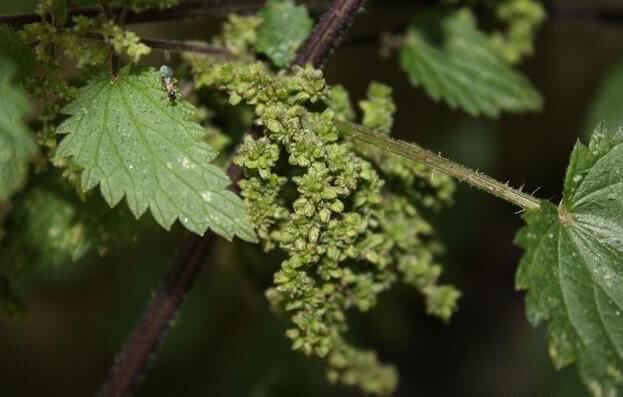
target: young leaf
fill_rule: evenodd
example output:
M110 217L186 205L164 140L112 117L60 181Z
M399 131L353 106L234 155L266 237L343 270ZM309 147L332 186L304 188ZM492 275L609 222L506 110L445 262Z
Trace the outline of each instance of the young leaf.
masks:
M533 325L549 319L550 355L556 367L562 367L576 360L582 378L594 396L614 396L623 393L623 138L623 130L612 135L596 130L588 147L578 143L572 153L564 187L563 199L558 208L548 202L543 202L540 209L527 211L524 217L527 224L517 236L516 242L526 250L517 273L516 285L520 289L527 289L527 314Z
M131 212L138 218L149 208L157 222L168 230L177 218L186 228L201 235L209 228L228 239L236 235L247 241L254 241L255 237L252 226L248 219L243 202L227 188L231 181L221 169L209 163L217 154L203 139L206 131L191 119L195 109L189 104L181 101L171 103L161 85L159 74L153 70L139 70L125 66L113 80L108 76L101 76L80 89L75 100L62 111L71 117L58 127L57 134L67 134L58 147L58 156L72 157L74 162L84 169L81 178L82 188L86 191L98 185L109 206L115 206L125 195Z
M495 118L501 111L520 112L539 109L543 103L541 97L528 80L510 67L500 56L487 37L478 30L472 14L466 9L458 12L440 17L438 13L431 15L424 15L415 21L408 31L400 58L402 68L406 71L412 84L416 86L421 85L434 100L443 99L452 108L459 107L474 116L482 114Z
M14 82L14 68L13 64L0 55L0 185L0 201L5 200L23 184L27 175L28 163L36 153L36 146L32 135L23 120L29 106L26 96L22 88L17 86Z
M268 56L275 65L279 67L286 67L295 57L296 51L302 42L306 39L312 28L313 22L308 13L306 7L302 5L296 6L292 0L270 0L265 8L261 11L260 15L263 21L257 33L257 38L256 47L257 51Z

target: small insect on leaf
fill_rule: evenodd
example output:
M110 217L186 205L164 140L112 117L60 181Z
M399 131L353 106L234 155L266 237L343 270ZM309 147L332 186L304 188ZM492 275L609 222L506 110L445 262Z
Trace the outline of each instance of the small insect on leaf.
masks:
M210 163L219 154L203 140L206 135L205 129L194 120L196 109L189 103L179 99L174 106L162 99L161 74L154 70L129 65L120 70L115 81L109 74L99 75L79 89L75 99L62 112L70 116L57 129L58 134L66 135L57 149L57 155L63 158L70 158L82 169L81 184L83 192L98 186L109 207L114 207L125 197L132 213L138 218L149 210L159 224L168 230L177 219L189 230L202 236L208 229L230 240L236 235L247 241L256 241L255 233L242 200L228 188L232 182L221 168Z
M160 73L163 78L172 78L173 76L173 71L170 67L166 65L162 65L160 68Z
M160 73L163 87L167 93L167 96L170 102L173 103L180 97L179 92L177 88L177 80L173 76L173 71L170 67L166 65L162 65L160 68Z

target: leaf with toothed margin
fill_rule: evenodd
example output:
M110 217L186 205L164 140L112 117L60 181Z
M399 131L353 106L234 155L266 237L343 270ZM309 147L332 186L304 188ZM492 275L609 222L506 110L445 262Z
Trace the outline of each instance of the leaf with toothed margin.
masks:
M517 235L516 241L525 251L517 273L516 284L518 289L527 289L527 316L534 325L549 320L550 355L557 369L576 361L581 378L594 396L614 396L623 394L623 130L612 134L598 129L587 146L578 143L573 150L564 185L563 199L558 207L544 200L539 210L527 211L524 217L527 224Z
M242 200L227 188L231 181L222 170L210 163L218 153L203 141L205 130L191 119L195 110L190 104L182 101L170 102L161 86L159 74L152 69L143 69L127 66L113 79L109 76L99 76L80 89L75 100L62 111L70 117L58 127L57 133L67 135L59 145L58 156L70 158L82 169L81 182L83 191L90 190L99 184L101 192L110 206L114 206L125 196L130 209L138 219L148 208L157 222L168 230L177 218L187 229L202 235L208 228L227 239L232 239L234 235L248 241L255 241L255 235Z
M483 114L490 117L497 117L501 111L522 112L541 109L542 98L529 81L502 59L487 36L478 30L474 17L467 8L450 14L435 12L420 14L408 30L400 56L401 65L414 86L420 86L435 100L443 100L452 108L460 108L473 116Z
M295 57L298 48L308 36L312 29L313 25L313 21L304 5L297 5L291 0L270 0L259 14L262 18L262 23L257 32L257 41L255 45L258 52L265 54L278 67L287 67Z

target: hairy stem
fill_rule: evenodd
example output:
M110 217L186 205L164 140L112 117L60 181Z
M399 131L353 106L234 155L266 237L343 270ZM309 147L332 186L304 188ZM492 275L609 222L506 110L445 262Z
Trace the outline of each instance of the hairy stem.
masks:
M153 49L175 52L191 52L209 55L219 55L225 57L229 57L232 55L227 49L206 44L198 43L192 43L183 41L163 39L159 39L141 38L141 42Z
M141 42L151 48L157 50L176 52L187 52L198 53L208 55L218 55L227 58L232 56L231 52L224 48L202 43L190 42L178 40L149 38L141 37ZM105 37L98 33L89 33L83 38L90 40L105 40Z
M260 8L265 4L266 0L196 0L192 1L184 1L180 5L163 10L154 9L141 12L127 11L126 20L126 24L135 24L191 18L211 16L212 17L222 17L232 12L239 13L251 12ZM0 15L0 24L6 24L15 28L20 28L28 24L42 21L38 14L31 14ZM68 16L68 23L70 24L73 16L80 15L88 17L94 17L102 13L101 7L83 7L70 10ZM308 0L303 2L307 4L312 8L317 8L327 3L327 0ZM114 15L118 15L122 11L123 7L111 7L111 11Z
M192 236L183 248L148 305L141 321L133 331L127 343L117 358L110 372L108 379L101 388L98 397L126 397L138 382L150 359L154 357L172 321L182 304L186 294L191 288L201 269L203 263L217 237L213 233L208 232L204 237ZM297 57L295 64L303 65L308 62L320 66L329 52L325 51L314 51L313 48L333 48L337 45L330 42L334 40L339 41L341 35L330 35L318 34L326 28L321 23L316 26L309 40L299 49L299 53L311 54L304 57ZM344 4L350 4L353 0L336 0L322 18L322 20L335 20L331 13L341 12L339 19L345 26L333 24L335 31L344 32L359 7L349 8L351 15L346 15ZM233 189L237 189L237 183L243 176L240 168L233 164L226 171L234 183ZM260 135L260 130L256 127L249 133L254 136Z
M202 0L198 1L186 1L177 6L163 10L149 10L142 12L127 11L125 22L131 24L191 18L206 16L222 16L232 12L243 12L256 10L265 4L265 0L241 0L233 1L211 0ZM33 23L41 21L41 17L37 14L0 15L0 24L6 24L13 27L19 28L27 24ZM88 7L74 9L69 11L68 23L71 23L72 17L79 15L90 17L94 17L102 13L101 7ZM110 12L114 15L120 14L124 7L111 7Z
M133 331L125 347L116 359L110 373L110 380L102 386L97 397L119 397L126 396L135 384L165 336L166 332L171 326L174 317L197 276L205 258L208 254L216 235L209 233L205 237L193 236L182 250L157 291L154 294L143 316L142 320Z
M540 205L539 200L528 194L513 188L482 173L465 167L415 144L393 139L388 136L349 122L336 121L336 125L341 132L353 139L366 143L408 159L425 164L432 169L455 178L472 186L509 202L526 210L539 209Z
M342 1L334 1L331 5L329 10L323 15L318 24L299 51L295 60L295 64L302 65L311 64L315 67L322 67L330 52L339 45L342 40L344 35L352 23L356 14L361 8L365 0L344 0Z
M243 13L256 10L265 4L265 0L241 0L235 1L209 0L186 1L181 5L164 10L154 10L138 13L128 11L127 24L136 24L209 16L216 17L221 17L231 12ZM623 23L623 12L613 7L578 7L561 5L554 3L545 4L548 15L557 18L565 18L592 21L605 24L619 25ZM6 24L14 28L20 28L28 24L42 21L41 17L33 13L28 14L0 15L0 24ZM101 8L91 7L85 7L69 11L69 23L74 15L81 15L93 18L101 13ZM302 2L315 10L328 2L325 0L308 0ZM423 0L417 3L422 6L435 6L440 4L439 0ZM120 12L122 7L113 7L112 12Z

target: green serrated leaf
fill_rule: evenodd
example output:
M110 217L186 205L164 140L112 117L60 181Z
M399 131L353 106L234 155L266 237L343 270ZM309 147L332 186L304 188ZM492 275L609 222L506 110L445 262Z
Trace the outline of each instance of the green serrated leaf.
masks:
M59 145L58 156L72 157L76 164L83 168L81 183L83 190L89 190L99 184L101 192L110 206L114 206L125 196L132 213L138 218L149 208L157 222L168 230L177 218L188 229L201 235L209 228L230 240L235 234L246 241L255 241L255 235L241 199L226 188L231 182L222 169L209 163L218 155L204 140L205 130L192 119L195 109L184 101L170 102L161 86L159 74L152 69L138 70L128 66L122 69L116 78L101 76L80 89L75 100L62 111L71 116L58 128L57 133L67 135Z
M6 200L10 195L20 188L26 179L29 162L36 153L36 146L32 135L23 120L29 107L28 101L22 88L16 85L13 80L15 66L0 54L0 176L0 201Z
M59 184L54 174L39 174L14 203L3 225L3 237L0 243L0 316L14 314L22 309L21 297L25 286L29 285L34 275L47 280L63 274L74 274L78 270L70 265L94 253L104 255L114 243L133 241L139 236L156 228L155 223L137 222L126 208L119 207L112 209L98 195L92 195L86 200L80 199L69 184Z
M452 14L442 15L438 13L424 15L416 20L409 29L401 52L400 61L412 84L416 86L421 85L432 98L445 101L451 108L460 108L474 116L482 114L495 118L501 111L518 112L537 110L542 106L542 98L529 81L503 60L486 35L478 30L474 19L469 10L461 10Z
M598 91L593 100L587 119L586 131L590 131L598 124L603 123L606 128L612 131L623 125L623 63L612 68L607 74Z
M292 0L270 0L267 5L260 13L260 15L263 21L257 33L257 38L256 47L257 51L268 56L275 65L279 67L286 67L294 59L297 49L310 33L313 25L313 22L308 13L306 7L302 5L296 6Z
M128 241L136 238L138 232L147 229L144 224L138 224L126 209L110 209L97 195L85 201L80 200L74 192L59 184L47 182L54 176L47 174L36 179L16 202L5 223L6 235L0 247L0 276L14 278L31 269L62 266L81 260L88 252L96 250L103 254L108 248L109 244L116 241Z
M558 208L548 202L543 202L540 210L527 212L524 217L527 224L518 234L516 242L526 250L519 267L516 282L518 289L527 289L527 314L533 325L549 319L550 355L556 367L562 367L576 361L581 377L594 396L616 396L623 392L623 131L612 134L596 130L588 147L579 143L574 147L565 181L563 199Z
M15 278L30 270L42 267L54 267L68 264L78 260L95 245L95 241L100 237L86 223L83 214L79 210L84 204L57 191L47 188L37 187L26 192L17 203L6 224L7 236L2 245L0 260L0 273L10 278Z

